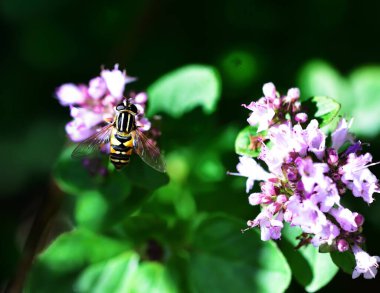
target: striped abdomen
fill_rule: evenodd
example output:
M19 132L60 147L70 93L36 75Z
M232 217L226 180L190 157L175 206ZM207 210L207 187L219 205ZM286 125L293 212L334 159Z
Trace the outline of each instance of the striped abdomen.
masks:
M110 159L113 164L117 170L119 170L128 164L130 160L130 157L133 151L133 138L130 132L120 132L115 128L112 132L110 142Z

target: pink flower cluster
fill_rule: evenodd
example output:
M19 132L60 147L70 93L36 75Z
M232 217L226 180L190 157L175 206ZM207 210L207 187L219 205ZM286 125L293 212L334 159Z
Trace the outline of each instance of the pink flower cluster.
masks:
M253 112L248 119L250 125L258 127L258 131L263 134L261 150L258 159L263 163L263 167L251 157L241 156L237 167L238 175L247 177L247 192L252 189L255 181L261 181L261 191L249 194L249 204L262 206L261 212L255 219L248 221L248 226L261 228L261 240L280 239L284 221L303 230L301 243L310 243L317 247L323 245L342 252L349 250L354 253L357 264L351 277L355 278L362 274L366 278L375 278L380 257L370 257L362 248L365 239L361 234L364 218L361 214L354 212L343 206L341 199L350 191L356 197L360 198L369 204L373 202L373 194L380 191L377 177L368 168L373 160L371 154L362 152L362 144L349 133L350 124L342 118L331 135L326 135L319 126L317 120L308 121L307 115L301 111L301 105L299 99L300 91L295 88L289 90L286 96L280 96L271 82L263 86L264 97L246 107Z
M114 118L115 112L113 108L123 100L123 95L126 83L134 82L135 78L127 76L126 72L119 70L117 63L113 70L103 69L101 71L100 76L91 79L88 85L82 84L77 85L72 83L62 84L56 91L56 95L61 105L70 107L70 113L73 119L66 126L66 131L70 139L74 142L81 142L95 133L100 127L104 125L104 120ZM139 111L136 122L142 131L146 131L150 129L151 125L150 121L144 116L145 108L147 97L146 93L142 92L137 94L131 93L128 97L131 103L135 104Z

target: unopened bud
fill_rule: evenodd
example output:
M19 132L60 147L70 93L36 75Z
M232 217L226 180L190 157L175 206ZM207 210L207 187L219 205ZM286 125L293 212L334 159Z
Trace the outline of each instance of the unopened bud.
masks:
M357 214L355 218L355 223L356 223L358 227L362 226L364 222L364 216L360 214Z
M288 90L287 95L288 99L292 102L298 100L300 96L300 90L297 88L292 88Z
M349 248L349 243L344 239L339 239L337 242L337 247L338 251L343 252L348 250Z
M328 164L333 165L334 165L338 162L339 156L338 158L338 154L336 150L332 148L328 148L327 151L328 157L327 162L328 160Z
M295 117L295 120L300 123L305 123L308 119L308 115L306 113L300 112L302 113L297 113Z
M270 98L274 99L276 96L276 90L275 85L271 82L264 84L263 89L264 96Z

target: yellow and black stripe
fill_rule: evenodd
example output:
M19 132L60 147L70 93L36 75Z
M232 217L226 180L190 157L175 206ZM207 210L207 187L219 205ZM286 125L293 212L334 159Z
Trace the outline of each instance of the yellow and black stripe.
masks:
M117 170L119 170L128 164L130 160L130 157L133 151L133 138L131 133L123 132L119 132L114 128L114 132L111 136L110 147L110 159L113 164Z

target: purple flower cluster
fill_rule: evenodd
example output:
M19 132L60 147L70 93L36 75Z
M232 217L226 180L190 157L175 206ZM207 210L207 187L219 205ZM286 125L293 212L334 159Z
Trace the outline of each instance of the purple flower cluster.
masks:
M368 169L373 159L369 153L362 153L362 144L349 133L350 123L342 118L331 135L326 135L321 129L317 120L308 120L308 116L301 111L300 91L295 88L289 90L286 96L280 96L271 82L263 86L264 97L245 107L252 111L247 123L256 127L262 136L261 148L258 160L263 161L265 169L251 157L241 156L237 167L238 175L247 177L247 193L253 186L255 181L261 181L261 191L250 194L248 203L261 206L261 213L254 219L247 222L249 228L260 227L262 240L279 239L284 222L302 228L301 244L311 243L316 247L324 246L341 252L349 250L354 253L357 265L351 277L355 278L362 274L366 278L375 278L380 257L370 257L362 248L365 238L361 235L364 218L361 214L354 212L343 206L341 200L349 191L369 204L373 202L373 194L380 191L377 177Z
M76 142L80 142L91 136L103 125L106 119L113 119L115 114L114 107L122 101L126 83L134 82L135 78L127 76L126 72L119 70L117 63L113 70L103 69L101 71L100 76L91 79L88 85L82 84L77 85L72 83L62 84L56 91L56 95L61 105L70 107L70 113L73 119L66 126L66 131L71 141ZM136 122L142 131L148 131L151 127L151 122L144 116L147 99L146 93L142 92L137 94L131 93L129 96L131 103L135 104L139 111Z

